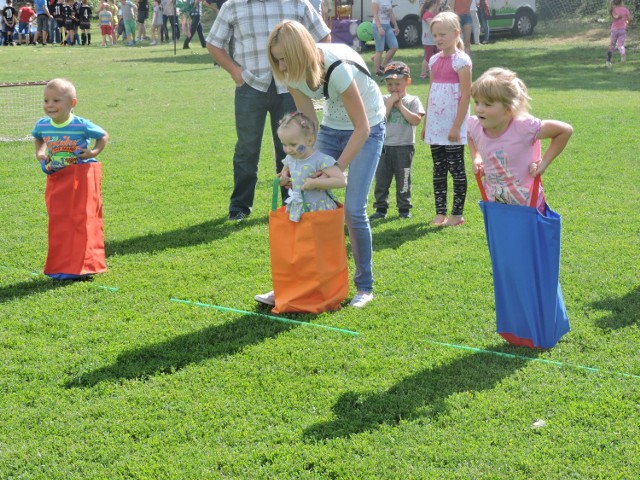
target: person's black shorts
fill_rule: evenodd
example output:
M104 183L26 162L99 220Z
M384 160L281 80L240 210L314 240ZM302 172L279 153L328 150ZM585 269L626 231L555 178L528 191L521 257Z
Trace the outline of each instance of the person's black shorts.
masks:
M64 26L66 30L75 30L75 22L71 19L65 19L65 23Z
M37 31L48 31L49 27L49 18L48 16L44 14L39 14L41 15L37 15Z
M81 22L80 23L80 29L85 30L90 30L91 25L90 21L83 21Z
M148 17L148 11L138 11L137 18L137 23L144 23Z

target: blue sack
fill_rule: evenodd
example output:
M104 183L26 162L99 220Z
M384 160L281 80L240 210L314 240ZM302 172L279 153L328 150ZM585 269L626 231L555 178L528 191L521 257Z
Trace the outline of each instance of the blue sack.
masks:
M561 216L547 206L544 216L534 207L511 205L486 201L486 196L481 180L477 177L484 201L478 202L483 213L489 251L492 263L496 310L497 332L513 345L544 349L553 347L570 328L559 281ZM538 178L531 192L538 192ZM536 204L536 195L531 194L532 205Z

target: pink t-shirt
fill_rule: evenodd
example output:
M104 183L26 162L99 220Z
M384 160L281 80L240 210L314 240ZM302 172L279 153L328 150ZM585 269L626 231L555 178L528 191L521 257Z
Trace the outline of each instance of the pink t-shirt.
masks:
M529 163L540 161L540 140L536 137L541 127L541 120L529 115L523 115L513 119L505 131L496 137L487 134L476 116L470 117L468 123L468 135L473 141L477 150L482 158L485 177L485 184L488 200L503 203L521 205L529 205L530 191L535 180L529 173ZM545 208L545 200L542 186L540 186L537 208L543 213Z
M613 7L612 14L620 18L613 18L611 29L612 31L617 30L626 30L627 24L629 17L629 10L625 7L621 6Z

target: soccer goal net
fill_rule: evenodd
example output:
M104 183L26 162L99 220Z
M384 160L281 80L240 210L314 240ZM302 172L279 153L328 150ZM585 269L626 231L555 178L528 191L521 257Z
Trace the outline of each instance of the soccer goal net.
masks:
M0 142L21 141L25 141L32 140L31 132L38 118L44 116L42 105L43 91L43 87L48 82L44 81L35 81L31 82L9 83L0 83L0 110L2 114L0 117Z

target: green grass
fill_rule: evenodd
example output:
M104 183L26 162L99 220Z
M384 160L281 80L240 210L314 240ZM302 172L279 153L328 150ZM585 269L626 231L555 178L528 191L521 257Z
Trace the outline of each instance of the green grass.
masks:
M92 119L109 131L112 141L100 157L104 165L103 193L108 272L89 282L59 284L39 275L46 255L45 181L29 143L0 143L0 479L355 478L489 478L494 479L635 478L640 470L639 276L640 175L637 158L640 93L637 35L628 39L627 63L603 69L608 36L605 27L564 36L540 29L536 38L505 40L474 50L474 78L491 66L503 65L518 71L529 87L536 116L569 121L576 129L570 144L544 177L549 203L563 215L561 279L572 329L554 349L541 352L507 346L495 332L491 272L477 190L470 178L464 228L434 229L430 158L426 146L418 143L414 164L413 219L401 222L391 215L373 228L376 300L364 309L289 318L360 332L358 337L261 317L252 295L270 288L267 222L273 166L269 136L265 140L254 213L242 224L225 221L232 181L231 158L235 141L232 82L198 47L174 56L171 48L2 48L0 81L22 81L64 76L76 82L79 98L76 114ZM252 312L241 314L172 302L171 297ZM419 72L420 50L401 50L397 56ZM428 85L417 77L410 91L425 98ZM538 418L547 421L544 428L531 428Z

